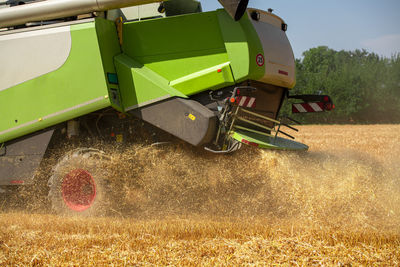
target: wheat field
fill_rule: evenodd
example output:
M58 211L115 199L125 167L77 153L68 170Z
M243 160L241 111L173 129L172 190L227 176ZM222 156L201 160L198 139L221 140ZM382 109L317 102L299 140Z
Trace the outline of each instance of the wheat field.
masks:
M14 211L1 205L0 222L0 265L9 266L74 265L114 265L118 266L147 265L333 265L376 265L395 266L400 264L400 125L336 125L324 126L314 125L301 127L296 139L311 146L309 152L287 152L263 151L248 147L231 155L213 155L183 144L160 147L135 146L122 153L112 151L113 165L110 170L119 184L119 205L106 216L95 218L58 217L44 208L29 208L24 211ZM35 206L30 202L27 207Z

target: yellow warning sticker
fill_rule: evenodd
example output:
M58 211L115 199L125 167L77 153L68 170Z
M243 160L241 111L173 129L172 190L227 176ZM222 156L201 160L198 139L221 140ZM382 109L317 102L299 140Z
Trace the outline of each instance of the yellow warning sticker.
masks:
M121 143L123 142L123 135L121 134L117 134L116 137L116 142Z
M188 117L190 119L193 121L197 118L192 114L189 114Z

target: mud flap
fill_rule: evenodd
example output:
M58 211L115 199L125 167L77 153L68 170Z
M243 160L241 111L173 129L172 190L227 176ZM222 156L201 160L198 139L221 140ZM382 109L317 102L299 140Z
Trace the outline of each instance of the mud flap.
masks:
M260 134L241 130L231 131L230 135L232 138L242 143L260 148L266 149L283 150L294 150L303 151L308 150L308 146L304 144L294 141L276 136L277 137L273 137Z
M54 132L54 128L29 135L17 139L0 146L0 185L11 185L32 184L35 173L39 166L46 151Z

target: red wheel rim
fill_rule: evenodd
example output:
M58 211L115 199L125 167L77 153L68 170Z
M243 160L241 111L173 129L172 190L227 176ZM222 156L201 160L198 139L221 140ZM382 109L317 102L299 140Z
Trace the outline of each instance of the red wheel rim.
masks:
M89 208L93 203L95 199L96 195L96 186L94 180L92 176L88 171L81 169L75 169L66 174L62 183L62 193L63 199L65 203L71 210L80 212L85 210Z

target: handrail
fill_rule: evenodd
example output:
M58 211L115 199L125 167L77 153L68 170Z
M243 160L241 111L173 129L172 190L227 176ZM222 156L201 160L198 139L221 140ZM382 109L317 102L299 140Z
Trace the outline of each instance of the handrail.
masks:
M280 133L292 139L296 139L294 137L280 130L281 126L285 126L295 131L298 131L298 129L274 119L272 119L266 116L247 110L237 106L237 108L233 116L233 119L230 127L229 132L234 128L235 128L267 136L275 138L277 137L278 133ZM273 128L268 127L259 123L244 118L237 115L239 110L243 112L254 116L259 118L273 122L275 124ZM236 120L239 120L258 127L275 133L274 135L242 126L238 125L235 124ZM276 126L278 126L277 130Z

